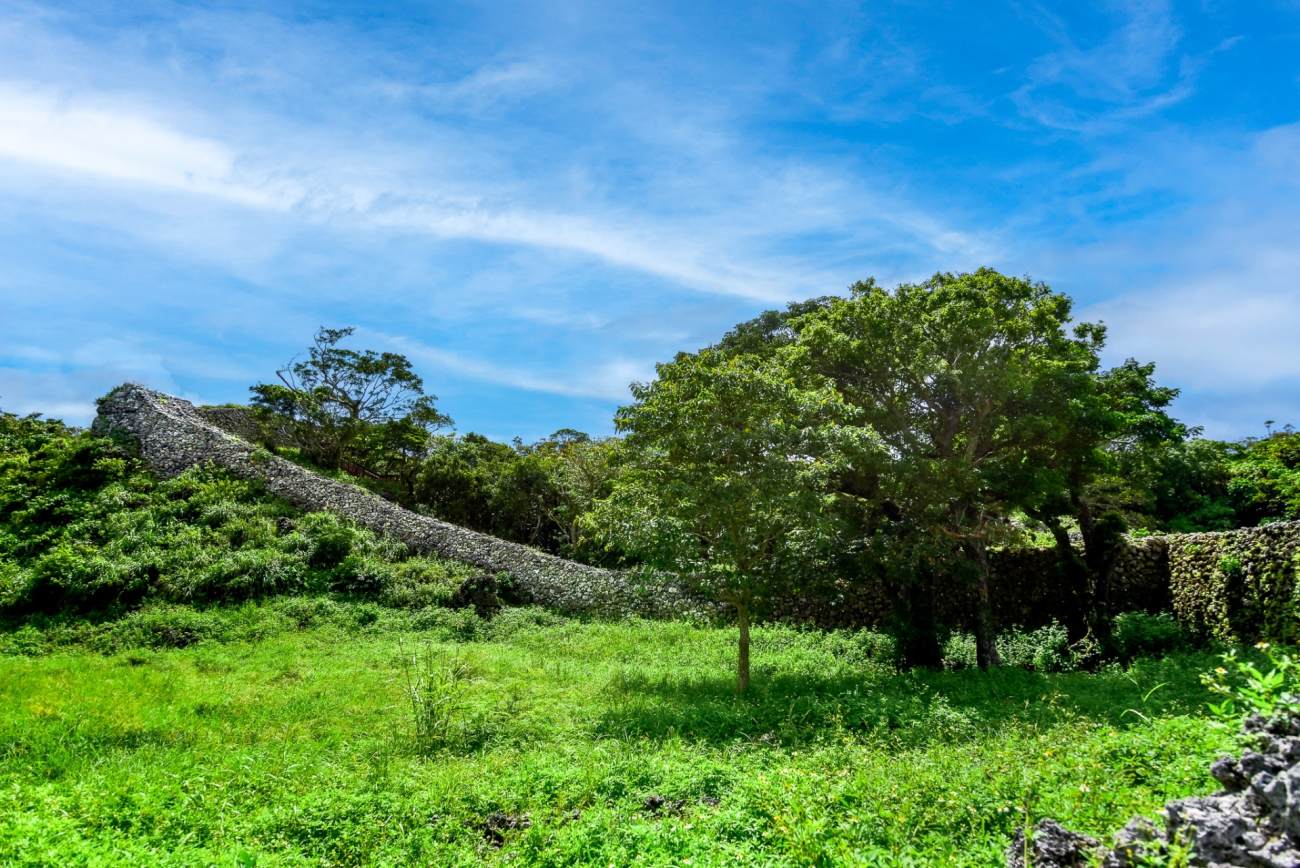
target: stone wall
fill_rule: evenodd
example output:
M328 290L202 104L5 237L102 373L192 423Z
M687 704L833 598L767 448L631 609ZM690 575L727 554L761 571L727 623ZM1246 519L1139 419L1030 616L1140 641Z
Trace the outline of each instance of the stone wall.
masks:
M196 413L206 421L225 431L252 443L270 443L280 446L293 445L293 438L290 432L286 430L269 429L261 423L250 407L238 406L200 406L194 408Z
M1223 532L1167 536L1169 581L1173 612L1181 623L1197 636L1234 641L1295 641L1297 637L1297 615L1300 611L1300 522L1284 522Z
M100 433L120 432L138 441L142 458L155 472L171 477L190 467L210 463L239 477L262 482L268 491L304 509L331 511L381 534L402 541L418 552L432 553L494 572L508 572L524 594L536 603L569 613L615 616L630 614L657 616L679 614L699 606L678 588L667 585L641 586L622 573L587 566L409 511L354 485L322 477L231 434L217 426L189 402L130 384L121 386L101 400L94 430Z
M1215 533L1157 535L1128 539L1118 555L1110 579L1109 606L1112 615L1127 611L1171 611L1192 636L1243 642L1300 640L1300 522L1288 522ZM991 553L991 600L997 629L1040 627L1054 620L1073 628L1082 627L1084 614L1063 574L1054 548L998 551ZM782 609L793 620L808 621L829 627L888 627L896 601L883 582L860 586L831 587L823 597L791 600ZM976 589L967 581L952 579L937 583L934 604L937 621L955 629L974 630Z
M1136 610L1149 611L1171 610L1179 622L1194 636L1240 642L1300 640L1300 522L1282 522L1269 525L1218 532L1160 535L1129 539L1117 558L1110 580L1110 608L1113 613ZM1068 624L1072 618L1071 603L1063 594L1054 550L1002 552L993 558L992 594L998 624L1037 627L1053 618ZM973 592L961 591L944 606L951 623L966 626L963 615L973 603Z

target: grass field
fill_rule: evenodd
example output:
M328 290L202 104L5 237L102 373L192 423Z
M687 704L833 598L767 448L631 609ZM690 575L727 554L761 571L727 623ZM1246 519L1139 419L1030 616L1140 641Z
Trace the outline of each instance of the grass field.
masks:
M1092 674L1045 675L1019 670L896 673L849 636L764 627L755 633L755 687L744 699L733 695L733 631L678 623L582 623L515 609L486 625L463 620L419 631L387 618L301 619L296 626L175 649L129 649L107 654L76 645L33 656L0 655L0 864L171 865L533 864L994 865L1018 823L1051 815L1082 831L1105 833L1177 796L1214 789L1206 765L1228 743L1226 734L1205 724L1205 693L1196 676L1216 663L1210 655L1186 654ZM226 618L242 622L268 615L250 603Z

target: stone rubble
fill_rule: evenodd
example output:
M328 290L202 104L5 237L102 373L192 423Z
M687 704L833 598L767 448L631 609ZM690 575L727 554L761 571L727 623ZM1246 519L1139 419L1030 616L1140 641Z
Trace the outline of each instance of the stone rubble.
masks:
M1268 719L1255 715L1245 720L1244 731L1255 748L1246 750L1238 760L1224 756L1211 765L1210 773L1224 788L1214 795L1187 798L1168 803L1162 812L1163 827L1144 818L1136 818L1115 836L1113 848L1102 848L1097 840L1068 831L1051 819L1036 824L1030 849L1034 868L1068 868L1096 864L1109 868L1138 868L1145 865L1162 864L1171 850L1187 852L1188 865L1209 868L1300 868L1300 718L1286 717ZM1025 868L1023 829L1005 852L1009 868Z

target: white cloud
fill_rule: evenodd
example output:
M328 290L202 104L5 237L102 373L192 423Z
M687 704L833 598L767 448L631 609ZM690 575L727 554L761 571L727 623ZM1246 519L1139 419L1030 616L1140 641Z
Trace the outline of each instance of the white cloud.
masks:
M1148 116L1191 97L1200 62L1186 57L1178 65L1173 62L1182 34L1167 0L1130 0L1116 5L1122 22L1103 39L1089 47L1080 47L1062 21L1044 10L1039 10L1039 19L1060 47L1036 59L1027 70L1027 82L1011 95L1021 112L1044 126L1084 133L1105 132L1124 122ZM1219 48L1230 48L1232 43L1224 41Z
M1261 288L1251 275L1222 275L1216 280L1164 288L1153 292L1135 293L1081 310L1084 320L1100 319L1107 322L1111 352L1158 362L1162 381L1185 387L1218 390L1258 388L1300 379L1300 286L1285 280L1272 281Z
M475 380L527 391L571 397L607 400L627 400L630 396L628 387L632 382L653 378L653 366L625 359L615 359L590 367L580 375L558 372L541 372L500 365L472 358L463 354L429 346L411 339L367 329L357 329L357 338L398 350L417 363Z
M293 213L309 221L349 222L372 228L421 232L437 237L533 246L582 254L621 267L656 275L692 288L766 301L779 301L788 293L789 280L736 263L703 243L693 243L665 231L665 227L623 219L618 226L591 217L488 202L478 196L434 194L377 171L374 177L339 181L305 155L287 155L283 165L269 164L252 169L252 157L241 157L232 146L212 139L191 136L105 95L58 97L36 85L0 84L0 157L115 182L132 183L214 198L253 208Z
M260 190L241 185L233 179L235 156L230 148L214 140L184 134L125 105L104 99L85 101L29 85L10 83L0 83L0 157L118 182L135 183L217 197L249 205L263 207L276 204L275 198Z
M414 101L446 111L481 113L533 96L558 84L561 78L550 65L537 62L515 61L497 64L487 64L456 80L436 83L414 83L402 80L384 80L374 86L377 91L391 98Z

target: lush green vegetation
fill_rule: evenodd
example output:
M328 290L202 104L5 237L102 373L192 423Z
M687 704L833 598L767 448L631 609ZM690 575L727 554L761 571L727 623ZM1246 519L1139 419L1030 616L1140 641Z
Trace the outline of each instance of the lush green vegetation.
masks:
M1130 360L1108 371L1100 366L1105 326L1073 321L1071 299L1042 284L982 269L886 290L870 280L853 285L847 297L813 298L740 324L711 347L660 364L653 382L632 385L634 401L615 416L623 439L597 441L567 430L530 446L429 433L444 421L401 355L339 349L349 330L322 330L307 357L280 374L283 384L253 387L266 431L291 439L299 456L351 471L389 496L452 521L596 563L644 562L669 571L734 611L740 628L738 684L746 682L746 628L754 616L781 616L791 596L816 600L826 588L883 587L891 598L894 629L908 635L906 658L917 665L937 665L946 628L935 614L954 596L975 588L972 617L981 667L998 662L989 551L1046 541L1058 552L1057 580L1071 604L1059 613L1072 639L1111 644L1110 575L1123 531L1214 529L1300 516L1300 454L1292 431L1232 446L1205 441L1168 412L1179 391L1157 383L1154 365Z
M487 623L466 612L459 623L416 628L395 609L363 624L344 606L256 640L206 641L180 650L127 650L105 655L77 647L42 656L0 656L0 862L7 864L473 864L481 860L535 864L731 864L994 865L1015 826L1049 814L1087 832L1104 833L1174 797L1214 788L1205 767L1231 736L1205 725L1207 693L1197 676L1216 662L1207 654L1180 655L1092 673L1046 674L1018 669L898 672L879 658L878 642L868 635L755 628L757 656L751 691L738 698L724 667L734 652L731 631L679 623L576 623L532 610L508 610ZM236 636L319 602L290 600L206 613Z
M624 437L596 440L566 429L533 445L435 433L448 423L404 356L341 347L350 329L322 329L305 357L253 389L257 417L271 449L452 521L599 564L653 564L730 608L740 631L708 622L583 622L511 604L510 580L411 552L328 513L304 513L219 470L199 467L164 482L146 472L129 446L34 417L0 416L0 862L7 864L750 864L997 865L1013 830L1046 815L1100 836L1173 798L1213 788L1205 767L1233 735L1209 724L1256 710L1293 710L1300 663L1278 648L1211 656L1171 616L1113 606L1106 587L1121 531L1211 529L1300 517L1300 436L1288 428L1233 445L1204 440L1167 412L1178 391L1158 384L1152 364L1099 367L1104 328L1070 321L1070 300L1045 286L983 270L885 291L871 281L741 323L712 347L665 362L615 419ZM1054 546L1068 609L1026 625L994 624L989 598L990 550L1025 545ZM868 629L821 631L780 624L784 605L842 599L869 586L889 590L893 614ZM935 600L959 586L977 589L969 622L941 624ZM1290 592L1272 596L1260 623L1293 623ZM1243 565L1226 555L1214 569L1238 579Z
M197 468L171 480L158 481L121 445L50 421L0 414L0 616L19 617L37 613L58 618L93 613L112 618L151 602L226 603L277 594L334 592L414 608L447 603L472 572L462 565L411 555L404 546L385 541L328 513L302 514L253 486L211 469Z

